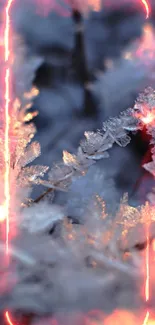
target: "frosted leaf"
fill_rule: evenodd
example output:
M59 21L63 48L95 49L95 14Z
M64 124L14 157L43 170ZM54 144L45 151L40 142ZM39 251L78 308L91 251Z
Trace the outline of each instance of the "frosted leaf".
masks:
M86 171L88 167L89 167L95 162L88 160L88 159L87 155L84 154L82 149L80 146L77 151L77 159L78 161L80 166L82 167L84 173L84 169Z
M48 179L46 187L47 185L49 188L53 188L61 190L65 190L66 188L70 186L72 180L73 172L73 168L70 166L65 165L61 164L57 165L51 169L48 175ZM44 183L43 185L45 185Z
M121 239L121 241L125 239L129 232L130 231L135 228L135 227L140 221L141 216L139 210L136 208L128 205L128 194L124 194L123 198L121 200L119 208L117 213L116 214L114 221L112 225L113 233L114 237ZM126 242L123 242L123 247L125 243Z
M112 148L113 144L113 140L109 137L107 137L104 142L105 142L103 146L102 145L98 151L98 153L100 153L104 152L109 149Z
M82 141L81 142L81 147L85 154L86 153L87 155L91 155L98 151L103 144L104 144L104 140L102 135L98 133L90 132L85 132L84 134L86 138L86 140Z
M56 165L49 171L48 176L49 176L49 180L54 183L58 183L66 179L69 179L72 175L73 174L72 169L70 166L62 165L64 164L58 164L60 165Z
M24 117L24 122L29 122L35 117L39 114L38 113L36 110L35 112L31 112L27 113Z
M130 109L126 110L127 111L121 113L120 116L122 123L123 130L124 129L128 131L138 131L136 130L140 129L140 125L139 121L134 115L134 111L133 109Z
M78 162L77 164L77 159L75 155L73 155L66 151L63 151L63 160L65 165L70 166L74 166L72 167L77 166Z
M77 156L71 154L66 151L63 151L63 158L65 165L66 165L73 168L77 173L77 174L80 173L80 174L84 172L86 168L90 165L87 158L82 151L80 147L79 148L77 154Z
M147 87L144 91L144 92L139 95L136 101L135 107L133 108L139 108L143 107L144 102L146 104L147 104L150 109L154 108L155 106L155 92L151 87Z
M127 135L125 135L119 138L118 136L117 140L114 141L118 144L118 145L123 147L127 146L130 142L131 138Z
M123 205L125 206L120 206L120 210L119 212L121 216L121 220L119 220L118 219L117 224L122 224L125 230L125 231L129 231L127 230L136 226L135 225L140 221L140 212L134 207L127 205Z
M117 118L112 118L108 121L103 123L103 129L105 132L108 131L109 135L114 141L115 142L119 145L124 147L125 146L130 142L130 138L126 133L126 132L123 128L121 119Z
M93 155L89 156L86 157L91 160L91 159L95 160L99 160L104 158L108 158L109 156L108 152L102 152L104 153L99 152L101 153L97 153Z
M39 156L41 152L40 145L38 142L35 142L31 143L25 151L24 155L20 157L19 164L23 167L30 163L34 160Z
M32 124L28 124L30 125L22 125L20 130L18 131L19 135L18 136L18 140L15 152L16 159L18 162L19 158L23 155L23 153L27 146L31 141L35 134L36 130L35 126Z
M21 185L25 185L31 183L36 183L36 182L39 177L43 177L45 173L46 173L49 168L50 167L44 166L34 165L36 166L27 167L23 168L19 174L19 181Z

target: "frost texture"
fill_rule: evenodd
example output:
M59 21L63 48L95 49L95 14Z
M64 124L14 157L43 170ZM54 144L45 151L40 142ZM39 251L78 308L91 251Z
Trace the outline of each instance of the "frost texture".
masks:
M6 308L43 314L62 308L94 308L94 303L102 301L104 305L108 295L103 296L104 289L110 290L114 284L119 282L121 277L130 278L131 284L133 279L143 277L140 259L133 250L137 242L145 240L145 235L140 238L136 229L136 235L132 238L135 228L146 223L151 215L151 221L154 221L154 211L147 203L144 207L134 208L129 206L127 194L123 197L118 210L115 214L107 214L104 199L94 190L91 200L86 202L86 207L83 211L83 224L74 224L59 207L42 202L23 210L23 222L21 228L24 228L18 237L11 243L10 252L17 259L16 270L18 277L16 284L12 289L11 294L4 294L0 299L0 309L4 310ZM135 115L135 110L129 109L116 118L104 123L102 131L85 133L85 139L81 143L75 156L65 151L63 155L64 162L53 167L49 174L49 181L42 180L41 183L51 184L51 188L66 190L77 176L83 176L87 171L97 160L108 156L107 151L115 143L123 147L129 143L130 139L127 133L138 129L142 127ZM48 233L53 225L60 222L57 236L50 237ZM38 171L34 170L33 180L43 173L42 168ZM93 299L87 300L88 292ZM130 251L130 255L125 257L126 251ZM29 173L26 169L26 174L29 180ZM38 146L35 151L38 153ZM2 251L4 246L0 246Z
M118 118L111 118L108 122L103 123L103 127L101 131L93 132L85 132L85 139L81 141L81 142L76 154L72 154L66 151L63 152L63 163L60 163L53 167L49 173L49 179L48 183L43 181L43 184L48 186L52 188L56 188L64 190L70 186L73 177L85 175L89 167L93 165L97 161L101 159L109 157L108 151L115 143L122 147L124 147L130 142L130 138L128 134L131 131L136 131L141 128L139 121L134 115L134 111L131 109L126 110L128 111L122 112Z
M100 193L97 193L96 184L100 175L94 174L94 190L89 192L86 202L82 203L81 222L74 222L58 205L50 205L46 202L41 201L35 204L29 201L30 207L24 208L19 216L20 230L19 236L12 240L10 247L10 254L13 258L10 263L8 270L8 290L11 284L11 291L4 292L0 299L0 311L7 309L29 313L47 314L60 309L84 308L89 309L94 309L94 303L104 308L107 299L107 292L111 298L112 287L122 281L123 276L125 280L124 284L130 281L130 285L136 280L138 286L143 275L141 259L134 250L137 243L145 241L145 236L138 232L140 226L149 221L154 221L154 211L149 204L139 208L129 207L127 194L124 196L117 211L108 215L102 190L105 185L105 177L100 178ZM24 105L16 102L13 114L13 124L16 128L12 130L16 144L12 147L11 170L14 185L23 186L26 190L34 184L42 184L52 191L57 190L65 191L71 188L71 184L79 177L85 176L90 167L90 174L94 164L102 158L108 158L108 151L115 144L124 147L130 142L129 132L139 130L144 125L140 120L139 115L144 99L148 98L146 90L145 95L141 97L134 108L121 113L119 117L113 118L103 124L102 130L95 132L85 132L85 138L81 142L76 154L72 154L66 151L63 152L63 160L49 171L48 180L42 179L47 170L47 166L26 166L41 153L39 144L31 141L35 133L35 127L30 121L34 114L27 112L27 101L38 93L34 88L30 95L27 91L23 97ZM5 252L4 244L0 243L0 251ZM5 276L5 271L2 266L1 274ZM16 285L13 286L14 276L16 276ZM14 269L14 260L18 261ZM139 227L136 232L134 236L135 227ZM53 231L54 225L58 231ZM52 229L53 236L49 236ZM65 207L69 208L68 202ZM131 253L126 256L126 252Z

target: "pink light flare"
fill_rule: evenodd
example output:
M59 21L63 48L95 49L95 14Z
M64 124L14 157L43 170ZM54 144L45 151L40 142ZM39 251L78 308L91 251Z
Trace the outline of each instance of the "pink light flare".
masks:
M11 97L10 84L10 74L11 76L9 64L11 48L10 45L10 11L13 1L14 0L8 0L5 9L5 19L4 40L4 57L6 65L5 76L5 94L4 103L5 101L4 110L4 129L5 127L4 134L4 162L5 166L4 183L4 195L5 199L4 206L5 211L6 231L6 255L10 254L9 253L9 234L10 222L9 218L10 202L10 180L9 182L10 176L10 158L9 137L9 129L10 125L9 120L9 105ZM9 325L13 325L10 318L9 313L7 310L5 313L5 318L7 322Z
M148 302L150 298L150 262L149 253L150 249L149 236L149 225L147 225L146 232L147 245L146 249L145 264L146 272L145 289L145 301ZM150 313L148 309L146 312L146 313L143 323L143 325L149 325L149 319Z
M150 14L150 8L149 4L147 0L141 0L141 1L144 6L146 13L146 19L148 19Z
M8 310L5 314L6 319L8 323L8 325L15 325L14 322L13 324L11 320L8 312Z
M10 194L10 187L9 178L10 160L9 139L9 106L11 94L10 93L10 70L9 66L10 52L10 9L13 2L13 0L8 0L5 10L5 20L4 41L4 56L6 65L5 76L5 119L4 117L5 124L4 129L5 127L4 134L5 132L4 141L4 163L5 161L4 190L5 201L4 205L5 207L6 229L6 252L8 255L9 237L9 216Z

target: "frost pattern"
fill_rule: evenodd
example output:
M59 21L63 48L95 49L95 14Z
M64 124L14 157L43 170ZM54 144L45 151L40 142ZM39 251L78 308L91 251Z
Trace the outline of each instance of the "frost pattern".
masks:
M72 154L66 151L63 152L63 161L52 168L49 173L49 181L44 183L44 180L43 183L44 185L52 188L56 188L64 190L70 186L72 181L72 177L85 175L89 167L93 165L97 161L101 159L110 157L108 151L115 143L124 148L130 141L130 137L128 134L129 132L134 131L141 129L141 125L138 118L134 114L134 109L129 109L121 113L119 117L112 118L108 121L103 123L103 127L102 130L95 132L85 132L85 139L81 141L81 142L76 154Z
M16 285L12 289L11 294L7 293L0 297L0 310L11 309L45 314L59 306L63 308L65 299L65 306L77 306L81 307L84 303L86 295L92 297L86 304L87 308L93 308L94 295L101 301L106 302L106 294L102 301L104 290L121 281L122 277L126 277L132 281L136 278L138 285L143 276L142 262L135 249L137 243L146 243L145 231L139 231L139 227L143 229L145 223L155 222L154 209L149 203L137 208L129 206L127 193L123 197L117 211L112 215L107 214L104 199L95 192L93 198L89 203L83 213L83 223L73 223L61 208L54 205L49 206L44 201L23 210L23 221L20 236L16 238L10 247L10 254L18 261L16 270L19 276ZM119 117L111 119L103 124L102 130L95 132L85 132L85 139L81 142L76 154L72 154L65 151L63 155L63 161L51 169L49 173L49 180L40 179L46 171L46 166L25 166L41 152L37 143L30 144L34 131L34 125L32 133L31 124L26 125L27 142L20 141L19 145L14 146L19 150L13 152L13 165L19 180L23 179L26 188L32 183L45 185L54 189L66 190L76 176L84 176L90 166L100 159L108 156L108 151L115 143L122 147L128 144L130 140L128 133L142 128L145 121L146 115L142 114L147 102L152 113L154 105L154 92L149 88L139 98L133 109L129 109L125 112L121 113ZM48 236L54 224L59 225L58 236ZM154 129L148 124L147 129L151 133L153 142ZM13 274L11 273L8 283L11 284ZM0 251L4 251L4 245L0 244Z

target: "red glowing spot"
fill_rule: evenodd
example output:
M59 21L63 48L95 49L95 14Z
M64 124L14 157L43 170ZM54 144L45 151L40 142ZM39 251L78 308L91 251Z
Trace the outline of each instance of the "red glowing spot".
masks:
M147 125L152 124L154 124L155 122L155 108L152 108L151 112L150 109L146 106L144 105L140 108L142 108L140 113L135 112L137 113L135 113L135 117L143 122L143 124Z
M146 12L146 19L150 18L149 17L150 11L149 5L147 1L148 0L141 0L143 5L144 5Z
M9 325L16 325L14 324L13 323L10 318L8 311L5 313L5 315L6 319Z

